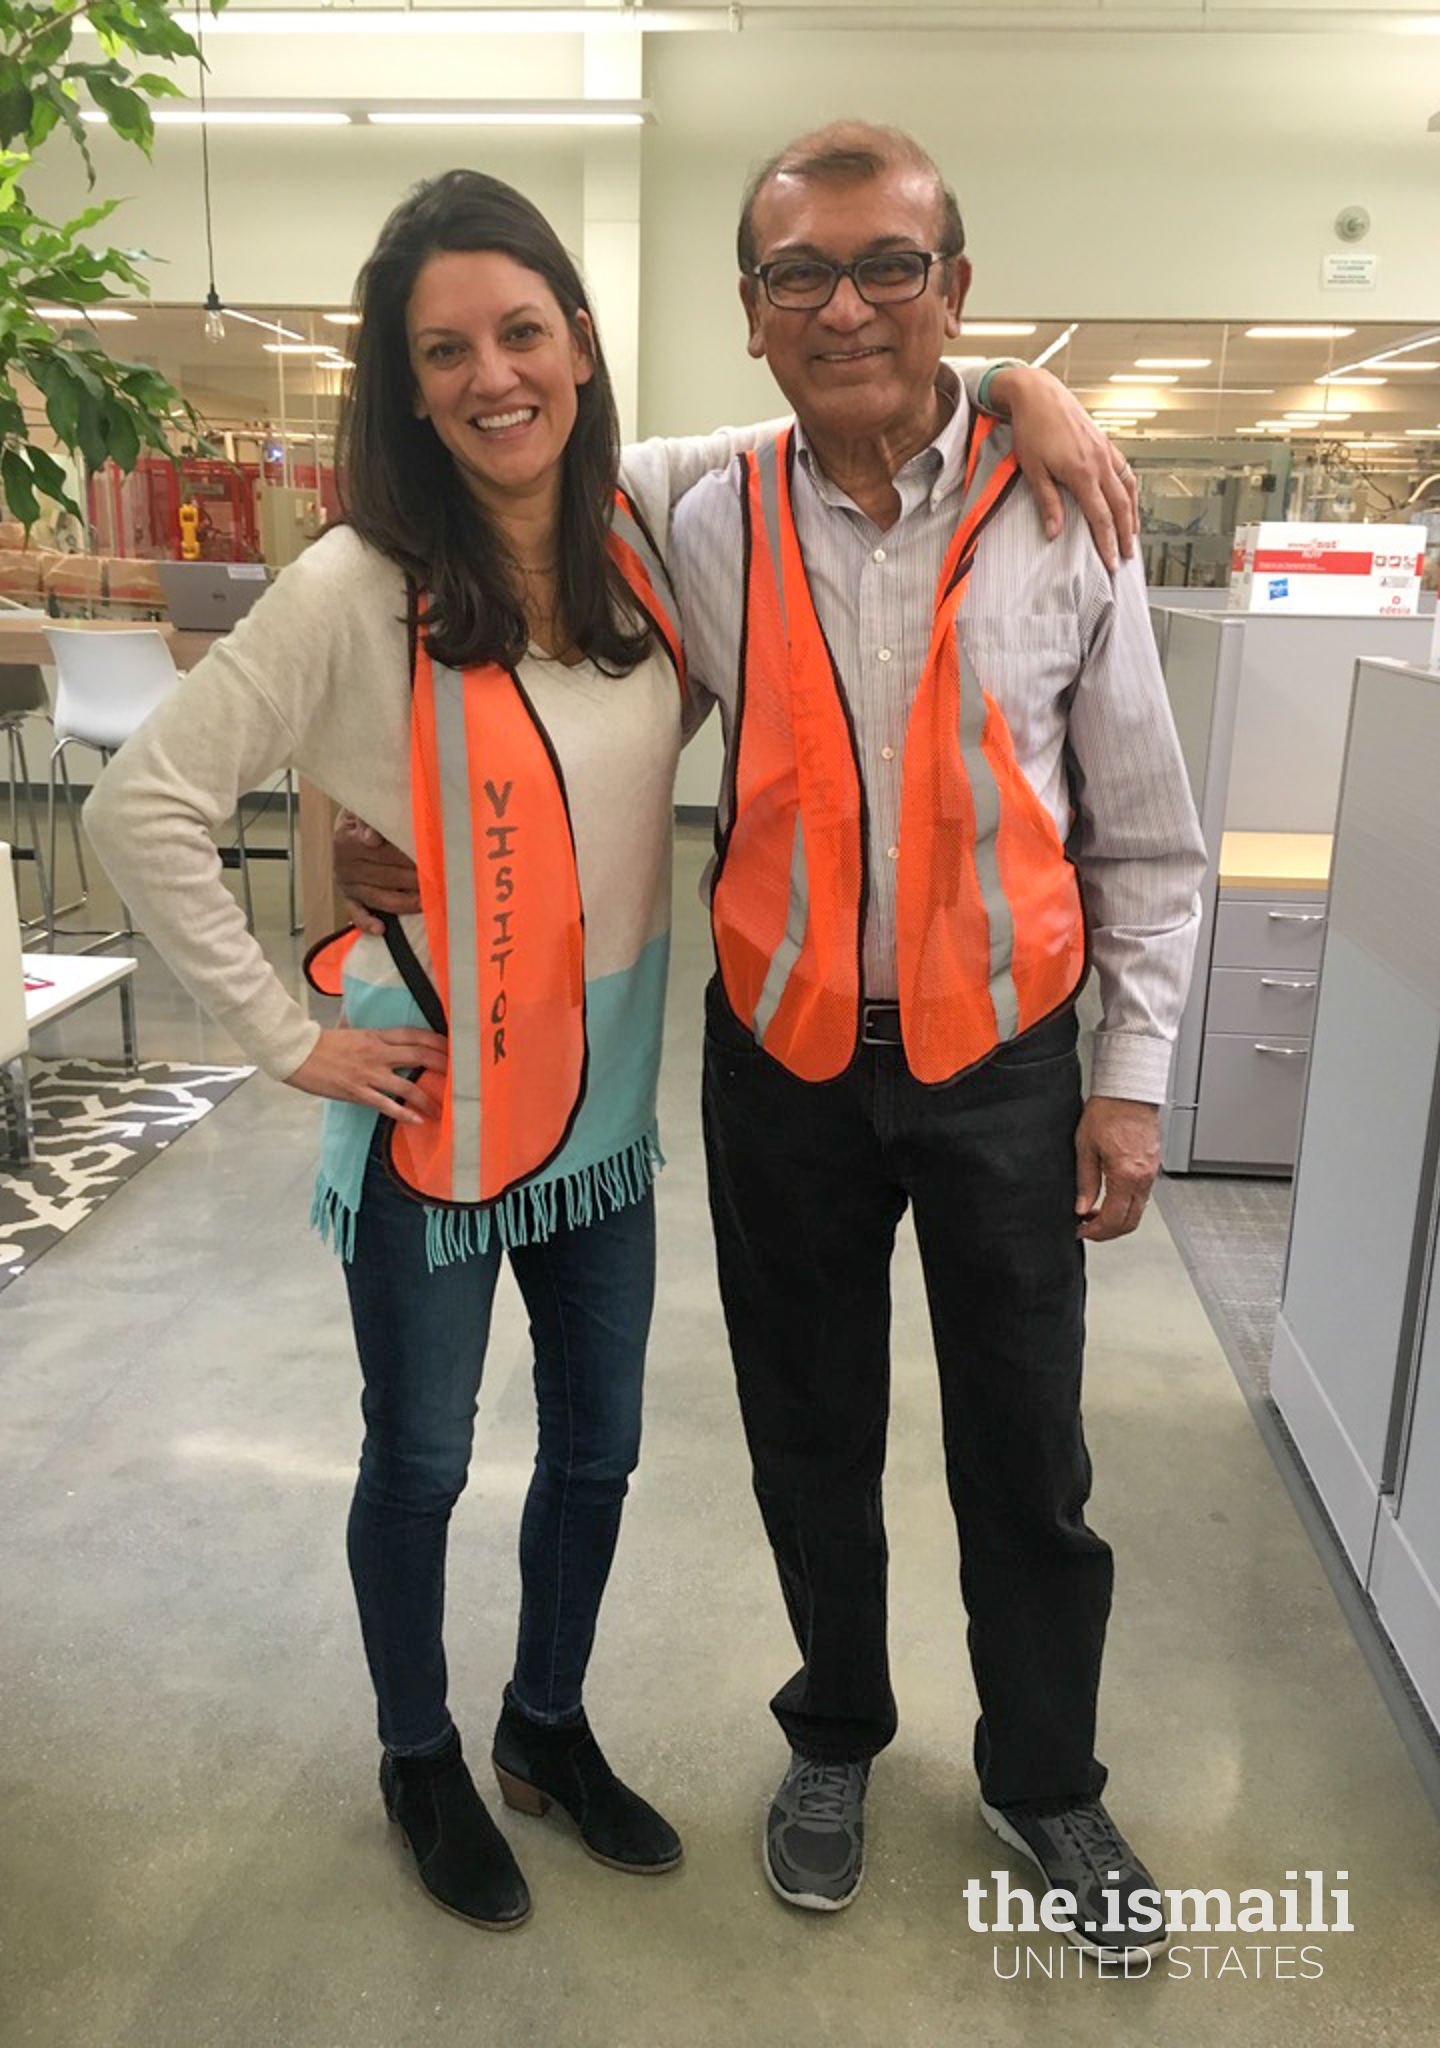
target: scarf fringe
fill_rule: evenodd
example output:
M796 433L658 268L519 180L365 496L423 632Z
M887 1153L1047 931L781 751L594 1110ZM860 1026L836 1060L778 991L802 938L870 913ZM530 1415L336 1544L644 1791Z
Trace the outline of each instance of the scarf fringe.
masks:
M431 1271L489 1252L493 1237L504 1250L547 1242L558 1230L562 1193L566 1228L583 1228L645 1198L665 1160L654 1129L601 1161L534 1186L519 1188L497 1202L478 1208L444 1209L426 1206L426 1263ZM323 1177L317 1184L311 1210L311 1224L347 1264L354 1260L357 1212Z

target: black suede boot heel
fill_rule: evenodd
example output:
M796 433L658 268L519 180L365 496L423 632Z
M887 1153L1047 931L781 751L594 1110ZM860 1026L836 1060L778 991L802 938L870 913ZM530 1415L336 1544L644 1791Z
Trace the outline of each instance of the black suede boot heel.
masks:
M522 1924L530 1914L529 1890L510 1848L481 1801L462 1756L459 1734L452 1731L452 1740L436 1755L419 1758L383 1756L380 1768L380 1785L388 1817L401 1827L416 1859L421 1881L432 1897L447 1910L480 1927L503 1932Z
M606 1761L583 1715L577 1722L558 1727L535 1723L518 1710L507 1687L494 1741L493 1764L505 1804L531 1815L543 1815L553 1802L576 1823L585 1849L596 1859L622 1871L648 1875L673 1868L683 1857L682 1843L675 1831L647 1802L620 1782Z

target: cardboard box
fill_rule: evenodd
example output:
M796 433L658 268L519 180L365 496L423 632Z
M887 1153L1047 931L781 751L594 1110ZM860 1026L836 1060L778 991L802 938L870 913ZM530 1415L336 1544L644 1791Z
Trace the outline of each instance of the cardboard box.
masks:
M1427 534L1423 526L1324 524L1265 522L1236 529L1228 609L1255 612L1411 616L1417 612Z

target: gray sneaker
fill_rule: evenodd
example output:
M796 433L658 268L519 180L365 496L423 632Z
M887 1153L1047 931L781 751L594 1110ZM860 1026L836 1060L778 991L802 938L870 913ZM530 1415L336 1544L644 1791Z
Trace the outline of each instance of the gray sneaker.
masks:
M1077 1913L1064 1935L1075 1947L1094 1953L1144 1952L1158 1956L1168 1945L1163 1896L1099 1800L1083 1803L1049 1816L991 1807L982 1799L978 1804L983 1818L999 1838L1043 1871L1046 1890L1064 1890L1075 1896Z
M837 1911L851 1904L863 1876L864 1804L870 1763L824 1763L792 1753L791 1763L770 1807L766 1826L765 1869L774 1891L789 1904L817 1911Z

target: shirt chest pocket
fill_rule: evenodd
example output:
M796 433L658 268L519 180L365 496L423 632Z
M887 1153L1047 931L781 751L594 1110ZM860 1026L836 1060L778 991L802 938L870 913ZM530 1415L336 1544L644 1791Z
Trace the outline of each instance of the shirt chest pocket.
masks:
M988 695L1004 717L1021 759L1044 749L1064 726L1066 701L1083 663L1078 620L1074 615L1059 613L967 617L961 606L960 641Z

